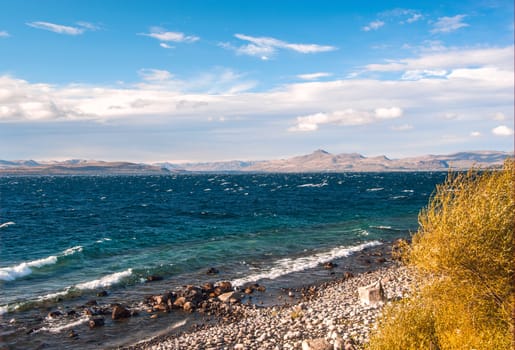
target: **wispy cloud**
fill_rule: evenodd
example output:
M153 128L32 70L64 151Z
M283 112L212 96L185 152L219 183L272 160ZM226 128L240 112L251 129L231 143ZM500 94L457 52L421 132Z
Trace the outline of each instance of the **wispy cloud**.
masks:
M170 80L173 76L170 72L166 70L150 69L142 69L138 71L138 73L143 80L152 82L161 81L166 81Z
M513 70L513 46L509 46L502 48L459 49L445 49L435 52L424 52L417 57L413 57L394 60L389 60L385 63L379 64L372 64L365 66L365 70L375 72L398 72L403 71L408 75L404 78L414 78L417 76L423 76L427 77L429 75L442 76L444 70L449 71L454 68L461 68L468 67L475 68L485 66L494 67L498 70Z
M362 30L367 32L372 30L376 30L384 26L386 22L378 20L377 21L373 21L371 22L367 25L362 28Z
M391 129L395 131L406 131L414 129L414 127L410 124L404 124L400 125L392 126Z
M492 128L492 133L497 136L509 136L514 135L514 130L505 125L501 125L497 127L496 126L493 130Z
M313 73L303 74L297 75L298 78L304 80L318 80L316 79L332 76L332 74L331 73L323 72L316 72L318 73Z
M173 46L172 46L166 43L163 42L161 43L160 44L161 47L167 49L171 49L175 47Z
M0 31L0 38L5 38L10 36L10 34L6 31Z
M391 20L393 19L401 21L398 23L403 24L407 23L410 24L416 22L424 18L424 17L418 10L400 8L396 8L391 10L385 11L378 14L379 17L385 20Z
M234 46L229 43L221 43L220 46L224 48L234 50L237 54L253 56L259 57L264 60L269 59L279 49L291 50L296 52L305 54L325 52L336 50L336 47L327 45L290 43L275 38L267 37L255 37L242 34L234 34L235 37L241 40L249 42L250 43L238 47Z
M70 26L41 21L37 21L35 22L31 22L25 23L29 26L34 28L41 29L49 31L60 34L71 35L79 35L83 33L88 30L93 31L101 28L97 26L88 22L77 22L75 26Z
M431 33L447 33L452 32L460 28L469 26L469 24L463 22L466 16L467 15L462 14L451 17L440 17L434 24Z
M151 37L164 42L190 43L197 42L200 38L197 36L191 35L187 35L181 32L165 31L167 30L157 27L152 27L149 33L137 33L140 35ZM172 48L166 46L160 45L166 48Z
M288 131L295 132L309 132L318 130L320 125L329 124L344 126L351 126L364 125L387 119L393 119L401 117L403 113L402 109L398 107L383 108L378 108L373 111L349 109L333 111L328 113L322 112L304 116L297 117L295 126L291 127Z

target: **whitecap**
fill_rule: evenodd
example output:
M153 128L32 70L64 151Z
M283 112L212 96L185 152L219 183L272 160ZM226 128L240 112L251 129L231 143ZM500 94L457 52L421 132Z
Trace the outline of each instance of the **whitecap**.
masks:
M47 265L55 264L57 261L57 256L50 256L48 257L28 262L24 262L19 264L15 266L0 268L0 280L8 281L12 281L18 278L26 276L32 273L32 268L38 268Z
M314 187L314 188L326 186L329 184L327 182L323 182L318 184L308 183L296 186L299 188L310 187Z
M258 273L248 275L248 276L233 280L231 283L235 286L241 286L247 283L254 282L263 279L275 279L281 276L300 271L316 267L323 263L339 258L347 257L354 253L362 250L366 248L383 244L378 241L371 241L355 246L343 246L337 247L325 252L321 252L313 255L294 259L286 258L275 261L270 267Z
M108 241L112 241L112 239L110 238L105 237L105 238L100 239L95 242L98 243L102 243Z
M122 279L131 275L133 270L130 268L124 271L111 274L103 277L99 279L86 282L75 285L74 288L82 290L88 289L92 289L103 288L119 283Z
M372 188L365 190L368 192L372 192L381 191L385 189L383 188L380 187L376 188Z
M15 222L11 221L7 222L2 224L0 224L0 228L9 227L7 226L15 225Z
M62 252L64 256L72 255L76 253L84 251L83 250L83 246L75 246L70 248L69 248Z

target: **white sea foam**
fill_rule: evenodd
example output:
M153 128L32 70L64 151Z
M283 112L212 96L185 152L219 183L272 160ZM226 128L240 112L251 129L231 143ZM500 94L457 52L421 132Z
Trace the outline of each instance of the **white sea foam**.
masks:
M46 320L52 323L48 326L43 327L37 330L38 331L46 331L50 333L59 333L63 331L83 324L89 322L89 318L88 316L84 316L73 322L65 323L64 324L62 320L56 321L58 322L53 323L52 320Z
M112 241L112 239L110 238L105 237L105 238L100 239L95 242L98 243L102 243L108 241Z
M130 268L124 271L115 273L108 275L96 280L91 281L78 284L73 287L81 290L90 289L104 288L120 282L124 278L129 276L132 274L132 270Z
M327 186L328 184L327 182L323 182L318 184L308 183L296 186L299 188L310 187L320 187Z
M82 252L83 250L83 246L75 246L70 248L69 248L62 252L64 256L72 255L78 252Z
M1 305L0 308L0 316L8 312L8 305Z
M7 222L2 224L0 224L0 228L2 228L7 227L11 225L15 225L15 222L11 221Z
M380 229L387 230L391 230L392 228L392 226L379 225L377 226L370 226L370 228Z
M407 190L403 190L402 192L407 193L412 193L415 191L410 189L410 190L405 189Z
M48 257L28 262L24 262L19 264L15 266L0 268L0 280L8 281L12 281L18 278L26 276L32 273L32 268L38 268L47 265L55 264L57 261L57 256L50 256Z
M268 268L258 273L249 275L232 281L233 285L238 286L264 279L274 279L287 274L313 268L323 263L339 258L346 257L354 253L362 250L366 248L383 244L378 241L371 241L355 246L342 246L334 248L328 251L315 254L310 256L293 259L288 258L277 260Z
M366 190L367 192L371 192L380 191L384 190L384 188L379 188L379 187L377 188L371 188Z
M18 278L24 277L31 274L34 268L39 268L47 265L51 265L57 263L59 257L67 256L74 254L83 250L83 246L74 246L76 247L69 248L65 250L59 255L52 255L45 258L35 260L27 262L23 262L17 265L8 267L0 268L0 280L8 281L12 281Z
M67 294L69 290L69 288L68 288L64 291L54 293L50 293L42 296L37 297L37 301L43 301L57 298L63 296Z

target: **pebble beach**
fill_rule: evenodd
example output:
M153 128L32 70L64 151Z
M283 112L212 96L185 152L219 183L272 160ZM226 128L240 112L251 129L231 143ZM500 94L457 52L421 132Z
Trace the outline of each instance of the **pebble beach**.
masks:
M124 349L150 349L155 350L178 349L341 349L362 349L368 340L370 331L374 326L384 304L364 305L358 295L358 288L381 281L386 303L405 297L409 291L411 275L407 268L392 262L371 271L354 276L348 276L316 286L307 287L290 293L291 298L296 293L301 293L302 297L291 303L280 306L259 307L255 305L220 303L217 307L220 311L215 322L197 325L180 333L171 335L163 335L137 343Z

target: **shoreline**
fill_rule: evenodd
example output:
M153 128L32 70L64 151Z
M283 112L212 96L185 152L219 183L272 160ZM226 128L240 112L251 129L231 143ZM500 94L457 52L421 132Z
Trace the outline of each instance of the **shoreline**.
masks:
M362 305L358 296L358 288L381 280L387 302L404 298L409 291L411 277L408 268L390 260L385 266L376 266L376 270L364 272L350 278L341 278L315 285L306 286L294 293L303 293L302 297L282 305L260 307L254 304L221 305L221 314L216 317L216 321L193 325L186 329L177 332L173 326L182 327L173 323L167 333L146 339L120 349L137 350L150 349L154 350L177 349L301 349L311 340L316 339L333 347L335 342L346 349L360 349L368 340L369 332L382 308L383 304L370 306Z
M275 281L267 279L246 283L241 286L231 286L226 290L213 294L218 283L210 283L217 275L205 275L205 284L188 285L174 290L159 281L146 284L147 294L139 300L122 298L114 294L93 299L82 297L80 302L71 300L48 307L40 306L39 317L36 313L26 326L17 319L4 330L11 334L4 345L11 346L51 346L55 343L70 349L80 345L85 348L126 349L165 349L186 348L200 334L206 334L205 342L188 348L232 349L240 340L250 342L252 348L268 348L261 344L264 340L261 335L252 333L253 340L259 339L258 344L245 338L246 330L238 338L218 328L244 323L249 319L262 319L260 328L275 322L269 315L282 315L288 320L292 313L305 314L311 303L320 299L335 300L336 295L325 296L327 291L338 287L345 292L345 300L335 304L346 304L350 307L360 303L350 297L357 292L357 288L382 275L392 275L389 271L398 269L397 263L391 257L392 241L384 241L379 245L374 245L324 264L301 271L285 275ZM294 341L294 348L300 348L297 338L307 336L306 329L292 335L269 335L275 344L284 344L286 339ZM188 310L172 303L181 297L186 297L194 306ZM126 309L129 314L116 320L111 315L116 305ZM218 300L219 294L231 292L236 300L232 302ZM26 334L17 340L11 337L18 333L10 333L17 328ZM156 302L156 298L169 294L172 301ZM94 319L102 319L101 324L88 327ZM215 346L210 346L210 339L217 339ZM222 342L218 333L228 335ZM289 324L283 320L276 328ZM352 317L361 314L356 309ZM252 291L245 293L245 289L250 286ZM169 345L178 341L181 346ZM179 341L186 335L184 344ZM348 332L346 338L355 336ZM300 305L301 310L292 310ZM193 298L191 292L198 292ZM208 335L216 330L216 335ZM258 289L257 282L263 287ZM206 290L206 284L212 285ZM386 284L384 289L389 293ZM334 308L327 304L328 309ZM356 342L362 341L357 337Z

